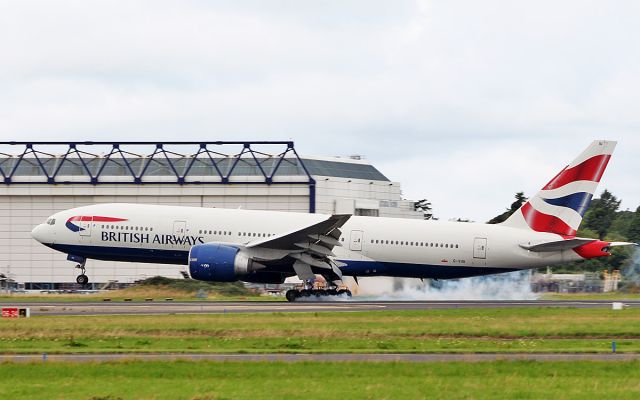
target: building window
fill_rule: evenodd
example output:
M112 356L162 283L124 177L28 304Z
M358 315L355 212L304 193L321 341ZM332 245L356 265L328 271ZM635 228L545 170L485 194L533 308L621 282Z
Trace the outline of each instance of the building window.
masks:
M378 217L379 215L379 210L375 209L371 209L355 208L354 213L355 216L361 216Z

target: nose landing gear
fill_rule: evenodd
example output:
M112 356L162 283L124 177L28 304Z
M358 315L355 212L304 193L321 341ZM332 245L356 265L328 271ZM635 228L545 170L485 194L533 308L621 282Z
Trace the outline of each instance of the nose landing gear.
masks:
M87 285L89 281L88 277L85 275L86 271L84 264L79 264L74 268L77 268L81 270L81 274L76 277L76 282L81 285Z
M85 266L86 262L86 258L81 256L77 256L69 254L66 260L77 262L79 263L74 268L80 269L81 273L77 276L76 281L79 284L83 286L87 285L89 281L88 277L86 275L86 270Z

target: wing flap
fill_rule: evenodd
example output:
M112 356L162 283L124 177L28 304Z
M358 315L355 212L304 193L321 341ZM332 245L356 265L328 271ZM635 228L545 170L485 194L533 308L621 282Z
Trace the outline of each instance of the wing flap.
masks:
M293 265L293 269L299 278L304 281L311 281L315 280L315 275L312 271L310 265L300 261L296 261Z

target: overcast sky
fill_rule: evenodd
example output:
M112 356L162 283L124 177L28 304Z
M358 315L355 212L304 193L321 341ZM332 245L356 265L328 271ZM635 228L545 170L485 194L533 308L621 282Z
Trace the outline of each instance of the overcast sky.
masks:
M640 2L636 1L299 1L0 1L0 133L2 140L294 140L299 153L317 155L362 154L392 180L401 182L406 199L429 198L441 219L464 217L484 222L510 205L515 191L524 190L530 197L595 138L620 141L602 184L623 200L622 207L634 209L640 204Z

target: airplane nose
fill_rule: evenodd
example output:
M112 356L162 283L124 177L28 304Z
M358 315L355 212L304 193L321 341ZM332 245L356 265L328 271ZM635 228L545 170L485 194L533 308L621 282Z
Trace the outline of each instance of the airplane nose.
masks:
M44 239L44 233L45 227L44 229L44 224L40 224L35 227L31 232L31 236L36 240L41 243L43 243Z

